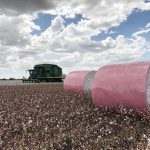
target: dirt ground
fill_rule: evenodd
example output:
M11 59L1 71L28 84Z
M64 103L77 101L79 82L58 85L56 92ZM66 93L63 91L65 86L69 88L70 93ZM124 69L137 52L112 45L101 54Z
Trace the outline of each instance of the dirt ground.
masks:
M85 97L81 95L73 93L65 93L63 90L63 84L52 84L34 84L30 85L14 84L16 85L10 84L8 85L4 84L0 86L0 149L5 150L5 149L12 150L35 150L39 149L44 150L114 150L146 150L150 149L150 115L145 115L141 112L136 112L131 109L127 109L122 107L114 110L102 107L95 107L92 102L91 98Z

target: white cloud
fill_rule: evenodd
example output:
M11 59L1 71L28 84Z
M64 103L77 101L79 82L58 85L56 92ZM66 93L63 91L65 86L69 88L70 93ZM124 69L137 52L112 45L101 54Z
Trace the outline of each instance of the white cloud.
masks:
M149 33L150 31L150 23L149 23L144 27L146 28L141 29L141 30L134 33L133 36L136 36L141 35L147 33Z
M119 26L122 22L126 20L129 15L136 8L143 10L150 10L150 4L146 4L141 0L124 0L120 1L112 0L105 1L93 0L92 1L84 0L76 1L78 0L55 0L51 1L47 0L26 0L28 1L14 0L10 1L6 0L2 0L0 3L0 25L0 71L9 73L11 69L11 75L16 76L16 72L18 72L18 77L22 77L24 70L28 69L39 63L56 63L62 67L66 73L72 70L83 69L98 69L101 65L107 64L130 61L136 60L147 51L150 45L142 35L142 33L148 33L150 25L147 24L146 28L133 34L133 36L129 38L124 37L123 35L119 35L115 40L109 37L101 41L95 41L91 40L91 36L100 34L103 31L108 32L108 29L115 26ZM40 30L39 26L35 25L32 21L36 17L35 12L47 12L57 15L52 21L51 26L46 29L40 36L32 35L31 32L35 29ZM62 15L73 18L76 14L81 14L84 18L77 24L71 24L66 27L64 25L64 21Z
M148 43L145 39L139 36L138 38L138 36L135 38L128 38L128 39L121 35L120 35L115 39L116 46L106 51L104 51L100 53L85 53L83 58L84 58L80 63L85 66L88 64L88 66L92 66L92 68L96 67L99 68L99 66L102 66L107 64L118 63L132 61L136 60L147 50L145 47Z
M15 16L11 17L13 16L0 15L0 42L2 45L13 46L13 45L20 46L24 46L28 44L30 44L31 33L33 29L39 29L38 25L37 27L33 22L30 21L33 19L29 17L31 16L23 15L17 17Z
M63 30L65 28L63 24L64 22L65 21L61 18L63 17L57 16L52 22L51 28L53 32L59 32Z
M55 3L54 0L10 0L12 1L8 0L1 0L0 3L0 13L4 14L13 15L18 15L26 13L33 13L37 11L46 10L51 9L55 7Z
M149 22L146 26L146 28L150 28L150 24Z
M122 22L127 19L127 16L131 13L133 9L138 8L142 10L146 10L149 9L150 11L150 4L148 3L144 3L144 1L142 0L121 0L123 1L109 0L106 1L102 0L103 1L95 0L90 1L86 0L79 0L81 1L71 0L68 4L68 1L67 0L60 1L58 1L58 7L54 10L49 11L54 14L65 15L67 15L79 13L83 15L83 17L87 18L89 20L87 20L81 24L80 23L80 27L85 27L85 26L93 29L96 30L96 29L101 30L106 30L110 27L119 25Z
M141 35L146 33L150 32L150 29L143 29L145 30L141 30L133 34L133 36Z

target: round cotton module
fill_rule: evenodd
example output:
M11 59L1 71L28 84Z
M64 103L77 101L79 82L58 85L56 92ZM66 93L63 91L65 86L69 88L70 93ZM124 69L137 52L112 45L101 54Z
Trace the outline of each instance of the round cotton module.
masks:
M66 77L64 81L64 90L67 91L80 93L82 94L91 93L92 80L94 76L95 72L96 71L75 71L70 73L69 73Z
M132 63L115 65L111 65L100 68L95 75L92 86L92 98L95 105L111 106L115 106L122 105L126 107L138 109L147 109L150 104L150 80L149 69L150 63L146 62L137 63Z

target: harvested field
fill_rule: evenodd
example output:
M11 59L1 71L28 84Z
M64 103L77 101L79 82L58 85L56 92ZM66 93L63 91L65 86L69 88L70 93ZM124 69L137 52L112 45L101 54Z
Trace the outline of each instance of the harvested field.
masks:
M138 150L150 149L150 117L138 112L139 113L124 108L120 108L116 111L101 107L99 108L94 107L90 98L84 97L81 95L70 93L70 94L63 92L63 84L35 84L31 85L19 85L11 86L6 85L0 86L0 149L29 150L36 150L38 149L51 150L104 150L116 149L123 150L131 150L140 149Z

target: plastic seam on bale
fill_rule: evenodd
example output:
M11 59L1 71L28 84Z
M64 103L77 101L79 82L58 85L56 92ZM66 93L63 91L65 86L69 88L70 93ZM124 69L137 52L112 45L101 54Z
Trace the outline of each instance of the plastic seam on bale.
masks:
M92 92L92 85L93 79L96 73L96 71L90 71L86 76L84 80L84 94L86 94L90 96L91 98Z

